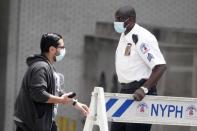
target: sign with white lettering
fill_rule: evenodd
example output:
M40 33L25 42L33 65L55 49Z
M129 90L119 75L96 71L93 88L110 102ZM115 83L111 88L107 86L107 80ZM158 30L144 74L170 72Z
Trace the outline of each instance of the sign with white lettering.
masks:
M133 95L129 94L106 93L105 93L106 108L107 116L109 121L119 122L136 123L146 123L155 124L174 125L195 126L197 126L197 98L174 97L160 96L149 96L147 95L143 100L138 102L133 100Z

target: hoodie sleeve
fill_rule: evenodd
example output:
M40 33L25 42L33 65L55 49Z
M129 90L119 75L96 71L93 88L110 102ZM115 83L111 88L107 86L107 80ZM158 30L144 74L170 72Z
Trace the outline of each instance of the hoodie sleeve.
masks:
M37 102L41 102L43 103L48 101L49 97L50 94L46 91L47 89L48 82L47 77L48 76L46 68L42 67L40 68L34 68L31 73L31 77L29 83L29 88L30 96L33 100Z

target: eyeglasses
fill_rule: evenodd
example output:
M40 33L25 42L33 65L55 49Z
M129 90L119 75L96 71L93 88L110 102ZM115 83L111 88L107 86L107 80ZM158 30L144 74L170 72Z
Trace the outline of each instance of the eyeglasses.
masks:
M66 47L64 46L57 46L56 48L64 49Z

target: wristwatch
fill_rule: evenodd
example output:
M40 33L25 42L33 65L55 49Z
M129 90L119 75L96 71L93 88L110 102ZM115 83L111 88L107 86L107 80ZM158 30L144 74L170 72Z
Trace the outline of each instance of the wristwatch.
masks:
M146 95L148 92L148 88L147 88L143 86L139 87L142 89L143 89L143 90Z

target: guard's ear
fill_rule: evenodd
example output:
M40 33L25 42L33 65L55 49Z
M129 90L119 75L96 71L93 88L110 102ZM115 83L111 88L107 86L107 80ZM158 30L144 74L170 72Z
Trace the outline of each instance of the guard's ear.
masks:
M134 18L130 17L129 17L128 21L128 25L133 27L135 25L135 21Z
M137 34L133 34L132 37L133 42L136 44L137 44L138 40L138 35Z
M132 25L132 23L131 18L129 18L125 20L124 23L124 27L126 27L126 28Z

